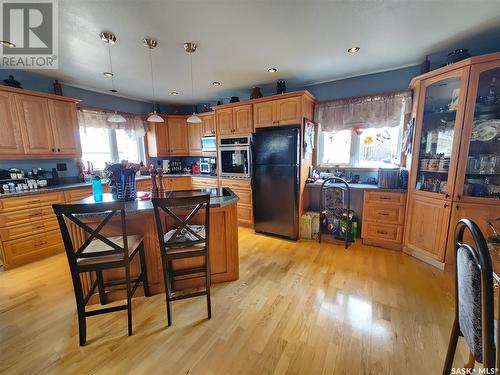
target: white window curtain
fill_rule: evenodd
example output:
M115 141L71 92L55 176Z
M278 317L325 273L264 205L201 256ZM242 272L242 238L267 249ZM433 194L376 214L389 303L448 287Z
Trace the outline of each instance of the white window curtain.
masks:
M95 110L83 108L79 108L77 112L79 126L85 131L86 128L122 129L127 131L128 135L131 139L136 139L145 136L146 130L144 121L140 117L121 113L126 120L126 122L118 123L113 123L106 120L110 116L109 112Z
M329 132L343 129L362 128L371 128L392 127L401 124L406 114L411 112L411 102L412 92L408 90L396 92L348 98L337 100L320 102L315 105L315 121L321 124L321 130Z

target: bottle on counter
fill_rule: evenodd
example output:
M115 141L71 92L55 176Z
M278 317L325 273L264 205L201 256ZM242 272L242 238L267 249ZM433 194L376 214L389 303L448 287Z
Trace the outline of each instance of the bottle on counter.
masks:
M103 196L101 180L99 176L95 176L92 182L92 188L94 200L96 202L100 202L103 200Z

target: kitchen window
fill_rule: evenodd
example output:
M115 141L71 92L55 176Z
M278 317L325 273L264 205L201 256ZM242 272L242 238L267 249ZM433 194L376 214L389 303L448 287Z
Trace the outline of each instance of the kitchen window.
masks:
M349 98L317 103L315 110L315 118L319 124L319 132L317 160L320 166L343 166L355 168L377 168L388 162L400 164L404 122L408 119L411 106L411 91L406 91Z
M110 123L107 121L108 113L104 112L84 110L78 110L78 117L80 128L80 136L82 151L82 160L85 164L88 162L92 163L94 169L103 169L106 162L119 162L123 160L131 162L138 162L145 161L145 153L144 138L145 134L144 125L142 119L131 116L126 116L127 121L123 123Z
M353 130L349 129L344 129L330 132L320 131L319 138L318 161L320 165L331 166L335 165L352 167L357 168L377 168L388 162L400 164L403 125L401 124L393 127L372 128L358 129Z

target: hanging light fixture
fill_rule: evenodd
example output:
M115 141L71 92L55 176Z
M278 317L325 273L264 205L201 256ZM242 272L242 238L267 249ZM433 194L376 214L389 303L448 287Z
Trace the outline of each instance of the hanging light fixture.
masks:
M112 62L110 45L116 43L116 37L113 33L109 32L102 32L100 35L101 40L108 44L108 54L109 58L110 70L103 74L111 78L111 87L110 92L115 93L117 92L114 85L114 76ZM106 119L108 122L117 123L122 123L127 121L123 116L119 114L116 111Z
M194 103L194 93L193 72L192 55L196 50L196 44L192 42L186 42L184 45L184 50L190 54L191 77L191 94L193 105L193 113L187 120L188 123L201 123L202 121L196 114L196 107Z
M147 119L148 122L156 122L154 123L164 122L163 118L157 114L155 107L155 101L154 80L152 56L152 50L157 47L158 43L157 40L149 38L144 38L143 41L144 46L148 48L149 52L150 67L151 73L152 99L153 97L153 110L154 108L153 114L150 115Z

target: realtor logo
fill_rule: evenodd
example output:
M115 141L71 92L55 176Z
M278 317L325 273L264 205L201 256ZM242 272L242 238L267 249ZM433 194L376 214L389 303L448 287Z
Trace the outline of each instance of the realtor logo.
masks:
M23 0L0 0L2 25L0 30L2 43L0 55L2 68L17 69L58 69L58 30L57 26L58 16L58 5L57 0L43 0L39 1Z

